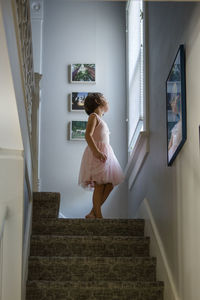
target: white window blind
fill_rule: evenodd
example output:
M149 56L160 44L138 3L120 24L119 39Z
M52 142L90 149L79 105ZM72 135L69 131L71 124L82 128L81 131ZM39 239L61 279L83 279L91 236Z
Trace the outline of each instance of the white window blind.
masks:
M130 0L127 5L127 55L128 87L127 85L128 90L127 94L128 98L128 135L129 153L132 150L136 141L140 131L143 130L143 83L144 79L143 68L143 0Z

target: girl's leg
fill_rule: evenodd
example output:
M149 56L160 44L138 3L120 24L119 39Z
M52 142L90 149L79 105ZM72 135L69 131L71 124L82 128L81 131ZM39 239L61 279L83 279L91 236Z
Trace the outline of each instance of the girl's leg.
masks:
M108 184L104 184L103 196L101 200L101 205L103 204L108 197L113 188L113 184L111 183L106 183ZM87 214L86 218L95 218L94 208L92 208L92 209L88 215Z
M99 184L95 183L95 186L93 196L93 210L96 218L102 218L101 207L101 202L103 197L104 189L104 184Z
M109 183L105 184L105 186L103 196L101 203L101 206L103 204L108 197L111 192L112 191L114 186L113 185L112 183Z
M94 208L94 204L91 210L85 217L86 218L96 218ZM94 184L96 185L96 181ZM94 193L93 191L93 195L94 197ZM105 188L105 185L104 186Z

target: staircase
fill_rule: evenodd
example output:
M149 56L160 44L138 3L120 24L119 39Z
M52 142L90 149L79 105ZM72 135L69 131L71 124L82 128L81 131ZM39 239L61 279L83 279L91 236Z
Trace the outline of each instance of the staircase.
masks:
M149 237L144 237L144 219L58 219L60 199L60 193L34 192L33 199L33 218L31 242L26 296L26 300L63 300L67 299L88 300L98 299L105 300L113 299L128 300L163 300L163 296L164 286L163 282L156 281L156 258L149 256Z

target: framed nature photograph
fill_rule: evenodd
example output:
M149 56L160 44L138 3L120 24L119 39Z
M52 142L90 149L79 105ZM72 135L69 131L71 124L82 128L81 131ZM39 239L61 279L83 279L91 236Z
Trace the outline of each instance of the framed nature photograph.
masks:
M73 111L77 112L84 111L82 112L86 111L84 109L84 103L85 99L88 95L90 93L86 92L73 92L71 93L70 102L70 110Z
M87 123L87 121L71 121L70 124L70 140L85 140L85 134Z
M166 81L166 108L167 130L167 160L168 166L171 166L176 157L183 146L186 140L186 91L185 68L185 52L184 45L180 45L176 55L170 71Z
M94 64L71 64L71 83L96 83L96 65Z

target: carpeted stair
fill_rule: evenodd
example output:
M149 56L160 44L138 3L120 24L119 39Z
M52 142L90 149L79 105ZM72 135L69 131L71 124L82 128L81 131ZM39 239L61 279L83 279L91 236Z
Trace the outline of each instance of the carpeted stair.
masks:
M163 300L164 283L160 281L156 281L156 258L149 256L149 237L144 237L144 219L58 219L60 199L60 193L34 192L33 197L33 218L31 242L27 287L26 296L26 300L70 300L74 299L81 300L107 300L112 299L119 300Z

